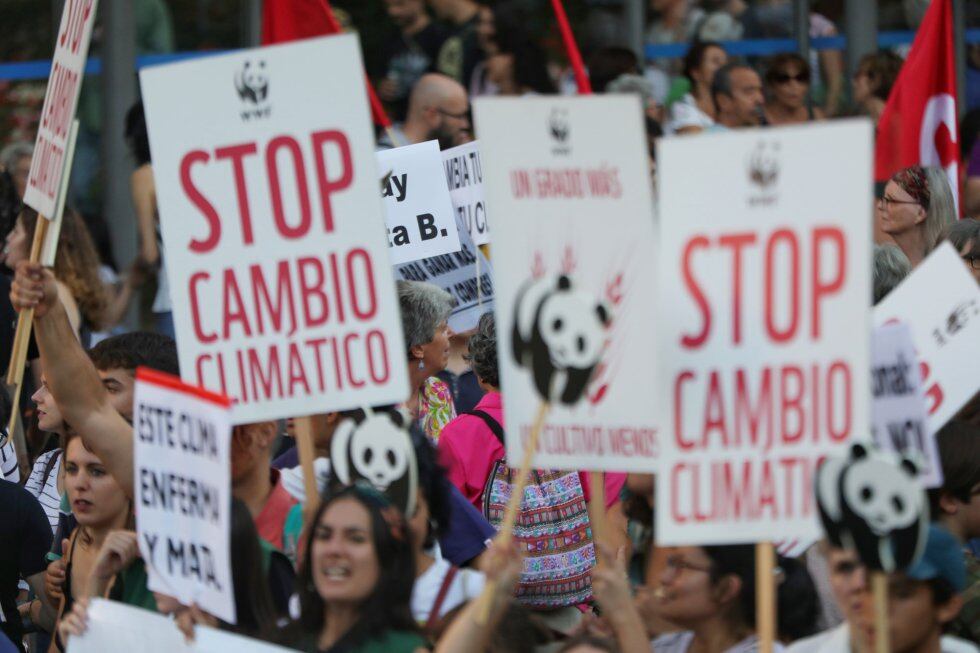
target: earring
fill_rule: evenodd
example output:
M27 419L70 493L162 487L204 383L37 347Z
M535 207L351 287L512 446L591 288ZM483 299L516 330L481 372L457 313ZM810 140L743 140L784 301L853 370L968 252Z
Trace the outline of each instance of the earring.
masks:
M418 365L418 369L420 370L424 368L424 360L420 359Z

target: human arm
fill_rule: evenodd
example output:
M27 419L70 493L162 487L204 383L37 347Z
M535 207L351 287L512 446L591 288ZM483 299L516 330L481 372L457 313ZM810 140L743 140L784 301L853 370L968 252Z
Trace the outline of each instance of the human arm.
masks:
M111 405L108 395L96 370L75 336L62 303L58 297L57 285L52 272L35 263L24 261L18 265L11 292L11 300L16 310L35 309L34 331L49 388L64 418L81 436L84 443L99 458L129 497L133 497L133 445L132 428Z
M156 235L156 211L157 213L155 189L151 166L145 165L136 169L131 175L131 191L137 219L137 227L140 243L140 257L144 263L152 267L156 266L159 262L159 252Z
M823 110L826 117L834 117L838 112L844 86L844 60L843 53L838 50L823 50L818 53L818 57L826 88L826 95Z
M601 553L602 562L592 570L592 586L594 595L602 611L603 618L612 630L622 653L649 653L650 645L645 626L634 604L626 570L627 560L626 548L621 547L614 554L614 549L603 546Z
M89 597L100 597L104 596L112 579L130 565L139 555L139 551L136 532L130 531L113 531L106 538L93 565L87 587L87 593Z
M129 271L124 275L121 282L116 287L116 292L111 298L105 313L105 323L109 329L121 322L129 306L136 288L140 287L145 279L144 267L147 265L140 260L136 260L130 267Z
M519 550L514 541L504 544L498 535L487 551L484 569L488 582L479 598L470 602L454 620L438 642L435 649L436 653L471 653L475 651L486 651L496 626L506 611L512 597L523 567L523 560ZM479 619L485 601L491 602L487 619L483 620Z

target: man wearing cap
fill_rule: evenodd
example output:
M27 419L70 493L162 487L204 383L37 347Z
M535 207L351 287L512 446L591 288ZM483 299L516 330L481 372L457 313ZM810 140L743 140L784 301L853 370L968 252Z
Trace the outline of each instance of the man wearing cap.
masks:
M924 553L919 561L907 571L889 574L889 634L890 650L894 653L977 653L980 649L970 642L942 634L944 627L956 617L962 605L961 594L966 584L966 572L961 548L953 536L939 526L932 525L930 529ZM845 653L860 651L859 642L865 642L866 650L873 650L873 611L869 609L871 598L866 572L851 551L831 549L827 552L831 571L831 583L837 600L846 618L845 623L836 628L794 643L786 649L786 653Z

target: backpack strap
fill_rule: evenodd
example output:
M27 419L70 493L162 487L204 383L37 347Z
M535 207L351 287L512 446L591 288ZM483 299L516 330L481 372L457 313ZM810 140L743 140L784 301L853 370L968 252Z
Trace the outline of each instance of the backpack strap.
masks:
M59 448L54 450L54 453L51 455L46 463L42 478L40 484L40 492L43 493L43 490L54 468L61 456L63 450Z
M440 619L439 615L443 604L450 588L459 570L455 565L451 565L443 579L442 583L431 608L430 613L424 628L425 632L431 632L435 627L439 625Z
M503 428L500 423L487 413L481 410L475 410L465 412L464 414L475 416L484 421L501 443L505 444Z

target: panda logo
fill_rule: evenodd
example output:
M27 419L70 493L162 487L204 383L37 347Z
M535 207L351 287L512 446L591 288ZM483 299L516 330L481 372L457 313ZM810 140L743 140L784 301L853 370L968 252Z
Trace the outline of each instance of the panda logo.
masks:
M828 458L817 472L817 497L820 516L829 540L837 547L855 549L864 564L870 568L887 572L904 569L912 565L919 556L925 543L929 521L928 506L925 494L918 481L918 468L907 457L897 461L892 455L867 449L864 444L853 444L848 459Z
M779 145L776 141L767 146L765 142L760 142L750 157L749 164L749 176L751 181L764 189L776 182L779 174L779 164L778 159Z
M512 339L514 358L518 364L532 373L535 386L542 400L549 403L557 402L567 405L576 404L585 393L593 372L601 359L606 339L606 330L611 320L608 308L585 292L575 290L569 277L563 274L555 278L547 277L530 281L520 291L517 297Z
M268 95L269 80L267 75L265 62L260 60L255 66L251 61L245 61L242 68L235 76L235 85L240 98L245 101L258 105L265 101Z
M570 134L570 129L568 111L565 109L553 108L549 116L549 130L550 134L554 140L560 143L564 143L568 138Z
M364 420L346 419L338 425L331 441L331 458L335 480L343 485L353 485L359 482L366 482L387 496L407 516L414 514L417 483L417 467L414 445L399 412L380 412L366 415Z

